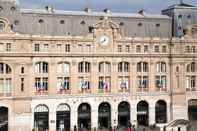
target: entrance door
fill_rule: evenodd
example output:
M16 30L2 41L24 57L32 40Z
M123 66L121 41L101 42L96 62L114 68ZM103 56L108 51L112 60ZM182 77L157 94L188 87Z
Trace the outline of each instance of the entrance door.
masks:
M145 101L140 101L137 106L137 119L138 125L143 126L148 126L149 124L149 117L148 112L149 114L149 108L148 110L149 107L147 102Z
M0 131L8 131L8 108L6 107L0 107Z
M121 102L118 107L118 123L119 127L123 127L124 128L130 126L130 104L127 102Z
M59 131L70 131L70 107L66 104L60 104L57 109L56 116L56 120L57 118L56 123L56 130Z
M45 131L49 129L49 111L47 106L43 105L39 105L35 108L34 115L34 128L39 131Z
M188 105L188 116L190 121L197 121L197 100L193 99L191 100L189 100Z
M91 130L91 109L90 105L86 103L83 103L79 106L78 111L78 126L79 130Z
M104 102L99 105L98 114L98 122L99 128L109 128L111 125L111 108L109 103L105 102Z

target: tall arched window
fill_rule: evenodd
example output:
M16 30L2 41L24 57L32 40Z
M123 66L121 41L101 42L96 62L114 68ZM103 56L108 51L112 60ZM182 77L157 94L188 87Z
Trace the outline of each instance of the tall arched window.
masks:
M46 62L37 62L35 65L35 73L48 73L48 63Z
M144 91L148 91L148 63L146 62L138 62L137 65L137 71L138 77L137 75L138 87L138 91L143 92Z
M166 63L164 62L157 62L156 65L156 71L155 82L156 90L159 91L166 91L167 89L167 77L166 70L167 72Z
M161 100L157 101L157 102L155 106L155 117L156 123L167 123L167 105L165 101Z
M44 131L49 129L49 110L47 106L45 105L41 104L37 106L34 111L34 128L40 131Z
M118 70L119 74L118 79L119 92L125 92L129 91L129 63L127 62L122 62L118 63Z
M37 62L35 65L35 82L34 86L35 86L36 93L40 94L47 93L48 89L48 63L46 62Z
M84 62L80 62L78 65L78 72L81 73L89 73L91 69L91 66L89 62L88 62L82 61Z
M57 81L57 89L58 93L69 93L70 91L70 64L65 62L60 62L59 64L58 62L57 69L57 76L58 74Z
M78 81L79 92L83 93L87 93L91 92L91 85L90 80L91 76L90 78L91 64L89 62L83 61L79 63L78 66L78 70L79 74Z
M98 89L100 93L106 92L110 92L111 78L111 64L108 62L100 62L99 65L99 74L100 72L99 77L99 82L98 86L99 85Z
M99 65L99 72L102 73L110 73L111 71L111 64L108 62L100 62Z
M196 89L197 84L196 86L197 80L197 64L195 62L191 62L193 63L188 64L186 70L186 90L189 91L195 91Z
M12 91L12 79L11 77L12 71L9 65L4 63L0 63L0 96L10 96Z

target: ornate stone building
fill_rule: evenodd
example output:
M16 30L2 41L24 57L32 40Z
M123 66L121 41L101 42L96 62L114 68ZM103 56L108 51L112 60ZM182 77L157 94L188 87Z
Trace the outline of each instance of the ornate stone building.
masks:
M35 128L41 131L48 129L49 131L74 130L74 127L87 129L117 127L127 127L129 123L146 126L154 124L163 125L175 119L197 120L196 110L197 91L197 63L196 65L197 52L196 25L193 24L188 27L184 36L180 38L172 36L172 18L162 15L151 15L141 11L135 14L119 13L113 13L106 9L104 12L94 12L89 9L82 11L62 11L56 10L49 6L42 10L21 9L15 1L1 0L0 3L0 129L4 131L29 131Z

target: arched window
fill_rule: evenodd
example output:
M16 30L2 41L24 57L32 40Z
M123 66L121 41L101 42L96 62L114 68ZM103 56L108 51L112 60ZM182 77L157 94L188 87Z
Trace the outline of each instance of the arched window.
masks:
M41 73L39 74L44 73L48 73L48 63L46 62L37 62L35 65L35 72L37 73Z
M8 116L9 112L8 114L9 111L7 107L1 107L0 105L0 119L1 117L0 121L1 127L0 125L0 130L3 131L8 131L8 124L9 126L8 120L9 114Z
M65 62L60 62L62 63L58 63L57 69L57 73L62 74L69 75L70 71L70 64Z
M86 103L82 103L78 108L78 126L79 130L91 130L91 107L90 105Z
M193 62L187 65L187 72L196 72L197 70L197 64L194 62Z
M80 62L78 65L78 72L81 73L89 73L91 69L91 66L89 62L88 62L82 61L84 62Z
M137 119L138 125L147 126L149 125L149 104L145 101L140 101L137 105Z
M156 123L166 123L167 121L167 105L165 101L161 100L157 101L157 102L155 106L155 117Z
M12 88L12 79L11 77L12 71L9 65L4 63L0 63L0 96L10 96L12 91L11 86Z
M56 129L57 131L61 130L68 131L70 130L70 109L69 105L63 103L59 105L58 105L56 113Z
M158 62L156 65L156 72L159 73L165 73L166 71L166 63L164 62Z
M110 73L111 71L111 64L108 62L100 62L99 65L99 72L102 73Z
M148 63L146 62L138 62L137 65L137 72L148 72Z
M49 128L49 110L47 106L43 104L41 104L37 106L34 110L34 128L40 130L48 130Z
M120 103L119 102L118 109L118 126L120 127L127 128L125 127L129 126L130 120L130 104L128 102L124 101Z
M196 71L197 73L197 64L195 62L191 62L193 63L188 64L186 70L186 90L189 91L195 91L196 89L197 75Z
M120 62L118 65L118 72L129 72L129 63L127 62Z
M100 104L98 110L98 119L99 127L101 128L108 129L111 125L111 107L109 103L105 102L104 102Z

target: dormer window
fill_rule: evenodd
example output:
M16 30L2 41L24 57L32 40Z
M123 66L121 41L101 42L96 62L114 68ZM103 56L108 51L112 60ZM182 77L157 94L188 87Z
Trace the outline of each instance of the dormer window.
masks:
M39 21L40 24L44 23L44 21L45 20L41 19Z
M19 25L19 21L17 20L15 20L14 23L15 25Z
M124 24L124 22L120 22L120 24L118 25L123 26Z
M79 24L84 25L86 24L84 20L82 21L81 22L81 23Z
M14 6L10 8L11 11L15 11L16 10L16 6L15 8Z
M139 24L138 22L138 26L141 27L142 25L141 21Z
M0 8L0 12L3 11L3 7L1 5Z
M60 20L60 24L65 24L65 21L64 20Z
M160 27L160 24L158 23L157 22L156 27Z

